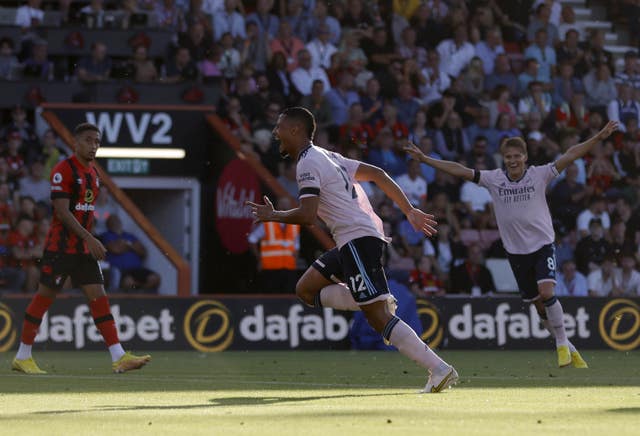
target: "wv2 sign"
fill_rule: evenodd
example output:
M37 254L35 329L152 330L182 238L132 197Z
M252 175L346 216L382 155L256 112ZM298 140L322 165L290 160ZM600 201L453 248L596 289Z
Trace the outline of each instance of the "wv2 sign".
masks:
M172 129L173 125L173 119L167 112L92 112L88 111L86 114L86 121L98 126L103 135L103 141L108 144L113 144L124 145L128 143L133 144L168 145L173 143Z

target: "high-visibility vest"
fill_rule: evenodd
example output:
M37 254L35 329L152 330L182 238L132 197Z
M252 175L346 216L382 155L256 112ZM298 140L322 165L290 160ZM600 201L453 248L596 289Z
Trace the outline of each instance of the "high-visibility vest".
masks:
M296 259L295 255L296 247L296 243L300 230L300 225L287 224L283 227L280 223L270 222L263 223L265 230L265 236L261 241L261 264L263 270L272 270L281 269L296 270Z

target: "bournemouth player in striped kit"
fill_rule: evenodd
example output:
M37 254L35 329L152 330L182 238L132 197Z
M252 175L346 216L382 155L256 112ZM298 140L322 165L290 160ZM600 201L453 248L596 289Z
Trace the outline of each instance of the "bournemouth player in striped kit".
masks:
M150 356L137 356L125 351L119 341L117 329L104 288L104 281L98 262L105 258L106 250L102 243L91 234L96 200L99 190L99 178L93 162L101 140L101 133L97 126L87 123L77 125L74 131L74 154L56 165L51 171L51 199L54 213L51 226L45 243L45 250L40 263L40 283L37 291L26 310L19 349L12 363L12 369L29 374L44 374L31 356L31 349L43 317L69 276L74 287L79 287L87 298L93 319L111 354L113 371L118 373L140 368L150 361Z

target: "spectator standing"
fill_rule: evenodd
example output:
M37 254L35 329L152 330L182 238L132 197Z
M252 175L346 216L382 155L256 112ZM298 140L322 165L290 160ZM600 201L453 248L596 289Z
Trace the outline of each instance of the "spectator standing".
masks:
M305 48L303 41L293 35L291 27L288 21L282 20L279 25L278 33L276 37L271 40L270 47L271 52L275 56L276 53L282 53L286 61L287 71L292 72L297 66L297 57L299 52Z
M329 40L331 44L338 45L341 38L341 27L339 21L334 17L328 14L327 0L317 0L315 3L315 7L312 16L310 17L309 30L311 38L319 38L320 28L325 25L329 32Z
M261 38L267 41L277 35L280 23L280 19L275 15L270 13L274 4L274 0L258 0L256 4L256 11L248 15L245 22L254 22L258 27L259 34Z
M20 27L23 29L29 29L33 27L36 27L42 24L44 16L44 12L41 8L42 0L27 0L27 4L19 7L16 12L15 21L15 25Z
M322 81L324 90L331 90L331 85L325 71L322 67L312 65L312 60L310 52L306 49L303 49L298 52L297 68L291 72L291 80L294 86L299 93L304 96L307 96L311 94L313 82L316 80Z
M237 11L238 5L238 0L225 0L224 5L224 10L216 12L213 16L213 35L214 41L219 41L226 32L230 33L236 43L241 43L246 37L244 16Z
M525 58L532 58L538 61L539 66L537 79L546 84L551 82L557 61L556 57L556 53L552 45L548 43L547 33L544 28L541 28L536 31L534 42L528 46L524 53Z
M398 185L405 193L410 203L416 208L425 209L427 196L427 183L420 173L420 161L412 160L407 163L407 172L396 177L395 180Z
M486 76L484 82L485 91L491 93L495 91L498 86L505 86L511 94L515 96L518 89L518 79L512 71L508 56L505 54L498 54L495 58L494 66L491 73Z
M338 50L336 46L330 42L331 32L328 26L323 23L317 28L317 36L306 45L306 49L307 49L312 58L312 66L326 69L331 66L331 58Z
M470 62L475 55L475 49L468 41L468 37L466 24L462 24L457 26L454 31L454 38L444 40L438 44L437 49L440 56L440 61L441 69L451 76L457 77L460 73Z
M596 65L584 78L583 80L587 98L587 105L590 109L604 113L607 107L612 100L616 100L617 96L617 92L614 80L612 79L610 70L607 64L603 63Z
M475 44L475 55L479 57L482 61L485 75L489 75L493 73L497 57L505 52L499 27L492 27L487 32L484 40L481 40Z
M248 239L252 251L258 261L259 278L259 289L268 292L283 292L288 289L294 288L298 277L296 262L300 244L299 236L300 226L295 224L288 224L273 222L262 222L249 234ZM290 209L292 205L288 198L282 197L277 200L277 209Z
M626 125L630 119L635 119L637 124L640 124L640 102L633 98L633 90L629 81L620 81L617 86L617 90L618 98L610 101L607 106L607 115L609 120L618 121L620 126L620 131L627 132Z
M347 123L349 108L355 103L359 103L360 101L358 94L352 90L353 88L353 75L347 71L343 71L339 76L337 85L327 92L326 95L327 100L331 106L334 124L338 126Z
M301 101L301 105L311 111L316 120L318 129L321 130L325 129L333 125L333 115L330 104L325 95L325 86L322 80L317 79L313 81L311 89L311 94L303 97Z

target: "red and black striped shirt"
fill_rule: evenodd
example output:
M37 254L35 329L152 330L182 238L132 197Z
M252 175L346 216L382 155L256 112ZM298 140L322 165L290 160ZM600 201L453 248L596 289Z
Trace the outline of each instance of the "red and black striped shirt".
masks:
M83 166L73 154L72 156L58 163L51 171L51 200L62 198L69 198L69 209L81 225L90 232L93 226L95 205L99 190L99 180L96 168L91 164L87 167ZM54 212L51 225L45 245L47 251L71 254L89 254L86 243L74 233L65 227Z

